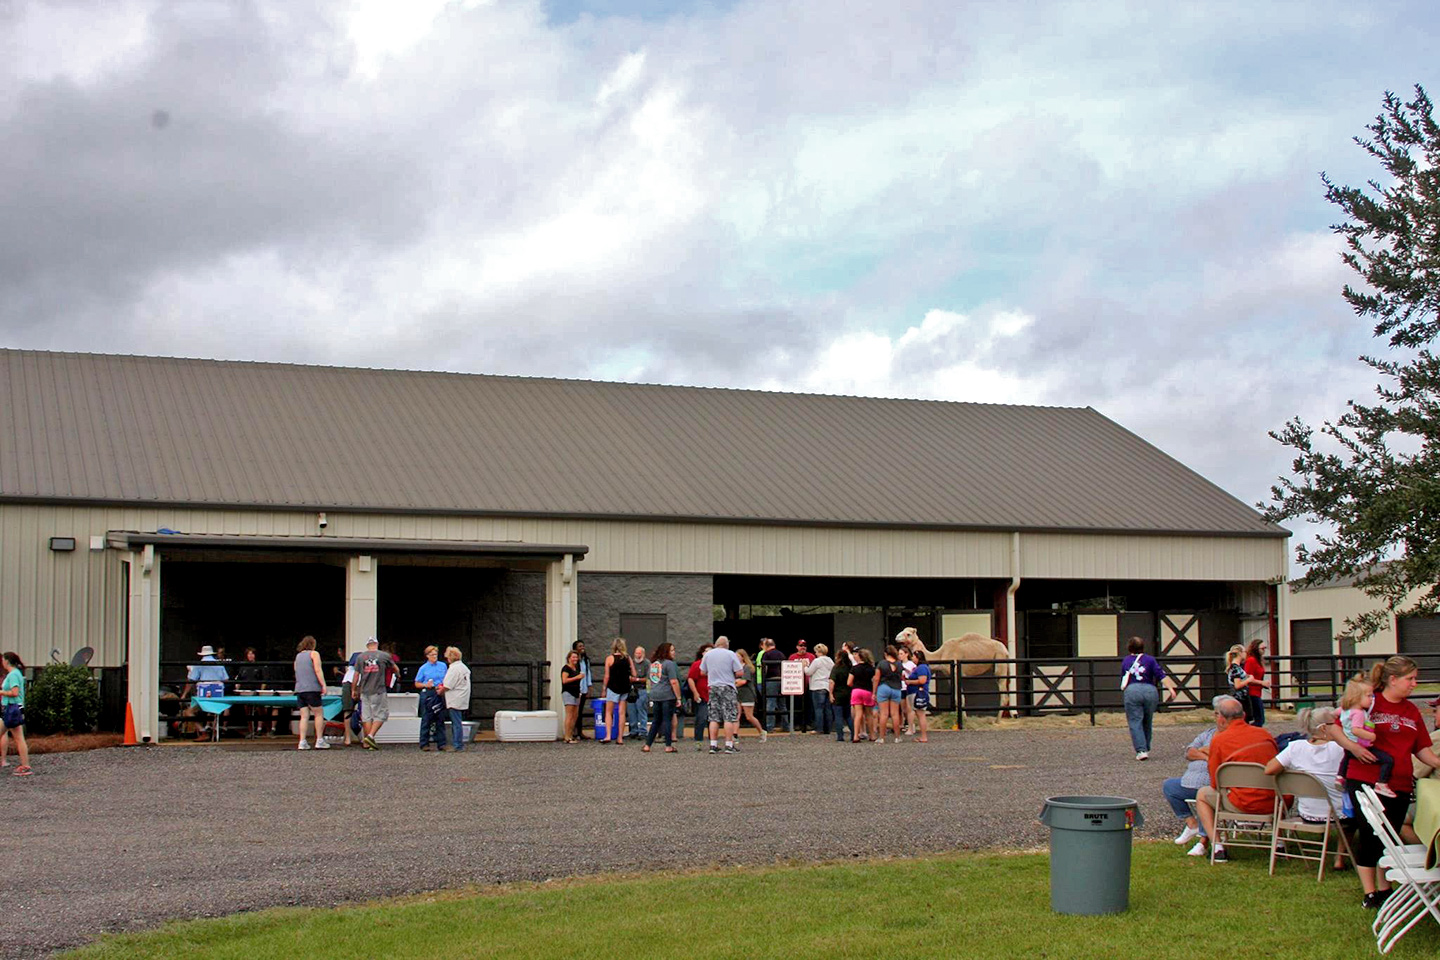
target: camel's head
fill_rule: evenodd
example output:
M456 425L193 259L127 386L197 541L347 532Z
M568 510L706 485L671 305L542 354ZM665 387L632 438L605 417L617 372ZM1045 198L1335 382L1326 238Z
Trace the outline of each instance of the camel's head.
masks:
M895 645L908 648L919 641L918 632L915 627L906 627L899 632L895 638Z

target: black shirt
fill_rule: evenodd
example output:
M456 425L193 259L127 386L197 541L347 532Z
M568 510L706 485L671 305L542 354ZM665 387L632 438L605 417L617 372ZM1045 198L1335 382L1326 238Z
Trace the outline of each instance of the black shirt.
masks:
M779 680L781 676L781 665L785 660L785 655L777 648L771 648L762 655L762 663L765 680Z
M871 690L876 667L862 661L852 667L850 674L850 687L854 689Z

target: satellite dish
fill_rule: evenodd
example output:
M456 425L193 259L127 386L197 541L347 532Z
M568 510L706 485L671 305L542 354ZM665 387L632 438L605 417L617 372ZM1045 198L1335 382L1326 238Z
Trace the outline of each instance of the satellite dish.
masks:
M95 650L89 646L85 646L76 652L71 660L71 667L77 667L87 666L93 657Z

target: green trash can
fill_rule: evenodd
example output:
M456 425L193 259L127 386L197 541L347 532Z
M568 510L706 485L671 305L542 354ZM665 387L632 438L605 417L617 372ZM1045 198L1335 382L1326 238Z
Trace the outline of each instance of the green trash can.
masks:
M1089 915L1123 912L1128 908L1132 831L1144 822L1135 800L1104 796L1059 796L1047 798L1039 820L1050 828L1051 907L1055 913Z

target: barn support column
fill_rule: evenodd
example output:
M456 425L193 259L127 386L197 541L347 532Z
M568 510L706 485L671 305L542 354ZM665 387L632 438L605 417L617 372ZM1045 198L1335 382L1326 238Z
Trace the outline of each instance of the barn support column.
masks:
M1019 657L1017 641L1018 633L1016 621L1016 593L1021 583L1021 567L1020 536L1019 531L1012 533L1011 554L1011 581L1006 592L1006 625L1005 638L1011 657Z
M378 636L378 559L369 555L357 555L348 557L346 568L346 588L345 633L347 654L364 651L366 642L370 636Z
M127 552L125 559L128 569L127 627L128 703L135 722L137 739L142 743L157 743L159 738L159 674L161 598L160 593L160 558L153 545L146 545L142 549Z
M562 704L561 667L578 636L578 610L574 555L566 554L548 564L545 579L545 642L546 658L550 664L548 684L549 707L557 713L557 736L563 736L564 709Z

